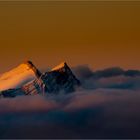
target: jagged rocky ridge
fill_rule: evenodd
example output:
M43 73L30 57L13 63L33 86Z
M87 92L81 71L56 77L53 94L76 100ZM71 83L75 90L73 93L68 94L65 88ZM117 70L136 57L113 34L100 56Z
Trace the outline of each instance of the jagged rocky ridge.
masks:
M50 94L54 93L56 94L61 92L65 93L69 93L75 91L75 88L78 86L80 86L80 82L74 75L68 65L64 62L52 69L52 70L42 74L33 64L31 61L27 61L25 64L30 68L32 69L32 70L35 74L36 78L33 80L21 86L20 88L12 89L5 90L0 92L1 97L14 97L18 95L27 95L44 94Z

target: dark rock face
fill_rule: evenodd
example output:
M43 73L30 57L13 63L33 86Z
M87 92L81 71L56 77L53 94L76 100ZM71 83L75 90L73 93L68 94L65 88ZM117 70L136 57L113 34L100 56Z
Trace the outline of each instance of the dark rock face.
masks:
M1 92L1 96L6 97L14 97L18 95L30 95L41 94L45 94L55 93L55 94L60 92L67 93L73 92L77 86L80 86L80 82L73 74L71 70L66 63L63 63L56 67L50 71L43 74L41 74L39 70L29 61L30 62L27 62L28 65L33 68L33 72L34 71L36 75L36 79L29 82L21 87L22 88L16 89L11 89Z
M45 86L45 92L50 93L57 93L61 91L65 93L73 92L75 89L75 87L80 85L80 81L74 76L71 70L65 62L63 65L63 66L57 69L53 70L49 72L46 72L43 77L42 76Z

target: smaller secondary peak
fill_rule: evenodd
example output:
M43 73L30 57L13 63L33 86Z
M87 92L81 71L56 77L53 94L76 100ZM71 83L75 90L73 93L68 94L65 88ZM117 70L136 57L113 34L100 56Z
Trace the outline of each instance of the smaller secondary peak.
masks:
M68 66L66 62L63 62L61 63L52 69L52 71L55 71L61 69L65 67L69 67Z

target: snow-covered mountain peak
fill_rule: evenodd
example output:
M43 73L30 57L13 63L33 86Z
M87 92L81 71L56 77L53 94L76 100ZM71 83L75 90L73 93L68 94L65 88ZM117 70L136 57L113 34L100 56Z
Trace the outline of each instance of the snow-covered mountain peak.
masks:
M9 71L2 74L1 73L0 80L0 91L9 89L16 88L20 87L21 85L26 83L30 81L31 80L35 79L37 76L41 74L32 63L31 61L27 61L27 62L21 64Z

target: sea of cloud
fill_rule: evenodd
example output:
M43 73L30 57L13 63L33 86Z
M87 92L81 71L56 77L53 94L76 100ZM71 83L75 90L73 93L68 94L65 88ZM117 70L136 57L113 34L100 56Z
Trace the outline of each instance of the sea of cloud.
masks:
M81 81L82 85L82 88L76 89L78 90L70 94L62 94L46 96L37 95L35 96L20 96L15 98L7 99L9 98L0 99L0 138L140 138L140 77L136 76L133 77L121 75L116 76L95 78L90 70L84 70L79 67L75 73Z

